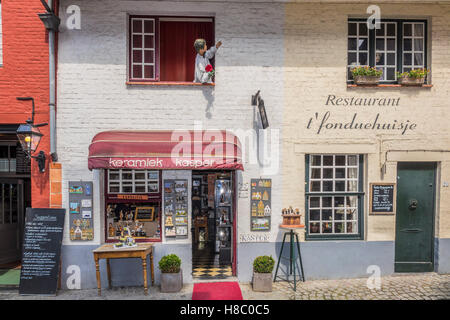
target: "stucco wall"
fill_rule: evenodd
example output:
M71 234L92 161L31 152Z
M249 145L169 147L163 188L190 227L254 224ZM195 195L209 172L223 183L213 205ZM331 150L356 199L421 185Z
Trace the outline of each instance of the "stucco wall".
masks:
M432 88L348 88L346 81L347 53L347 22L349 17L366 17L367 4L310 4L290 3L285 6L285 67L284 71L285 95L283 126L283 205L294 204L304 209L305 186L297 182L305 178L305 153L349 153L366 154L365 191L367 195L369 182L395 182L397 161L433 161L440 162L438 173L440 177L437 187L437 214L435 236L441 238L450 238L450 189L442 184L450 180L449 153L440 151L449 149L450 141L449 117L450 79L448 75L450 70L450 5L381 4L381 18L415 18L428 19L428 68L432 70L431 80ZM416 128L402 134L401 130L324 129L318 134L320 122L327 111L331 112L328 123L349 123L356 112L358 123L373 122L378 113L380 123L407 122L417 124ZM366 195L365 208L366 240L371 241L393 241L395 237L395 216L368 216L368 198ZM329 95L345 98L385 98L400 99L398 106L339 106L326 103ZM387 157L385 176L381 175L381 167ZM423 149L427 152L405 152ZM308 129L308 123L312 117L312 123Z

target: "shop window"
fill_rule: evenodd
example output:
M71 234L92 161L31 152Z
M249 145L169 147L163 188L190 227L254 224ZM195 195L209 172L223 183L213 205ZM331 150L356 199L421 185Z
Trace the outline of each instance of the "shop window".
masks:
M208 48L214 45L214 24L212 18L192 18L170 17L140 16L131 16L129 28L130 29L129 50L129 81L161 81L184 82L192 82L194 78L195 62L196 52L193 45L196 39L201 38L206 40Z
M307 239L358 239L362 238L362 215L364 194L362 178L363 174L363 155L333 155L326 154L322 155L306 155L307 186L306 199L306 209Z
M160 171L150 170L136 170L120 169L120 170L107 170L107 188L105 209L106 229L106 240L112 242L116 241L120 238L125 227L128 227L133 237L140 241L161 241L161 200Z
M108 193L112 194L115 193L155 193L159 192L159 171L139 170L131 170L121 169L119 170L108 170Z
M398 80L396 72L405 72L415 69L427 68L427 22L423 20L384 20L380 22L380 29L369 30L365 19L350 19L348 22L348 69L347 73L348 81L352 81L351 69L357 66L371 66L383 71L380 81L386 83L393 83Z

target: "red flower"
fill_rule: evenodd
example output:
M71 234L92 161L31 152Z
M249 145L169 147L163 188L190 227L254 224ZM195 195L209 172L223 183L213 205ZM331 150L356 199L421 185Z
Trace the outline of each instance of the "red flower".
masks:
M205 69L206 72L210 72L213 71L213 68L211 64L210 64L206 66Z

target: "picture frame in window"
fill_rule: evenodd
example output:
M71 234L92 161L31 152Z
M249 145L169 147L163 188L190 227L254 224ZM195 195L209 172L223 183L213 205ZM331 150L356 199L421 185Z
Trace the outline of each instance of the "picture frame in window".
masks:
M155 208L153 207L147 207L141 206L143 207L136 207L134 218L135 218L135 221L149 222L153 222L154 220L154 216Z
M159 183L157 182L152 182L148 183L148 192L151 193L155 193L159 192Z

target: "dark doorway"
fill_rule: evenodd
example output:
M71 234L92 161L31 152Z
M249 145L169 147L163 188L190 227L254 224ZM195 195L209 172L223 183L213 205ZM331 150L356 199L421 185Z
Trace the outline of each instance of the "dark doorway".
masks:
M434 223L435 201L436 179L436 163L422 162L405 162L398 164L397 170L398 174L397 179L397 202L396 225L395 254L395 272L430 272L434 270L433 248L434 238Z
M31 206L30 162L23 151L17 139L15 132L17 126L10 125L8 126L0 126L0 287L13 287L18 285L20 274L21 256L24 222L25 208Z
M233 275L232 266L233 262L234 238L233 232L234 220L234 197L233 174L229 171L193 171L192 180L192 235L193 277L199 279L223 279Z

